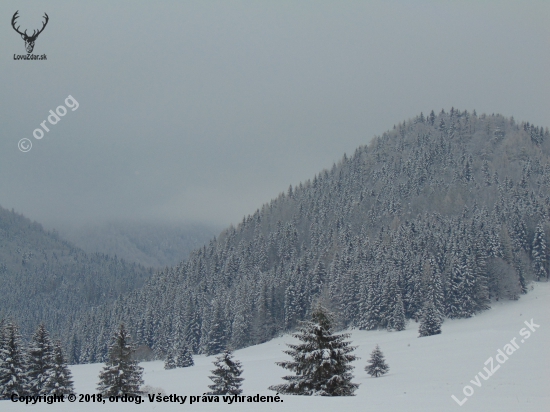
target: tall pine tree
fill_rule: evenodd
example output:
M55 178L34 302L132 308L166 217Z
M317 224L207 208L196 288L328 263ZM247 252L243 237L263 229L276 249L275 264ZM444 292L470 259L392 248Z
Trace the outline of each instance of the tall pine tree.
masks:
M45 326L41 323L31 340L27 351L28 355L28 365L27 378L29 387L28 390L30 395L45 395L47 392L46 384L53 370L53 347Z
M21 338L17 325L13 321L9 321L4 329L4 341L0 356L0 399L8 399L14 393L22 396L28 394L27 371L27 366L26 355L22 347Z
M536 228L536 230L532 246L532 251L533 265L535 273L536 280L539 281L544 278L548 278L548 274L545 267L546 261L546 241L543 226L540 222Z
M113 337L113 341L110 347L107 361L105 366L99 375L98 392L106 396L120 396L124 394L131 395L135 395L140 394L140 387L143 383L143 368L138 365L138 362L132 359L132 355L134 351L130 336L122 323Z
M72 379L72 375L66 363L66 361L62 351L61 342L57 341L53 344L52 359L52 366L45 385L45 393L48 395L67 395L74 392L74 387Z

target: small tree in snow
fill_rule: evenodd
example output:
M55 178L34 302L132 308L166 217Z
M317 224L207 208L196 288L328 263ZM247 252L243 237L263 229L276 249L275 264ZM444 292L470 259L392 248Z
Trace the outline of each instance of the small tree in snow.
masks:
M355 348L347 341L343 341L350 336L346 334L332 335L333 318L329 311L321 306L317 306L312 313L312 320L308 322L303 322L299 332L293 335L304 343L298 344L287 344L292 350L283 351L293 357L293 361L277 362L278 365L296 373L296 375L282 377L289 383L271 386L269 389L285 394L333 396L352 396L359 385L351 382L353 366L349 363L358 358L350 354Z
M109 350L109 358L99 376L100 381L97 388L98 392L106 396L127 394L134 395L140 394L140 387L143 383L143 368L138 365L138 362L132 359L132 354L134 350L130 337L123 324L121 324L119 329L115 334Z
M365 368L368 374L374 377L378 377L388 372L389 370L389 365L386 364L383 354L380 349L378 345L376 346L372 353L371 352L371 357L369 362Z
M194 365L192 354L187 342L182 342L180 345L176 354L176 365L178 368L189 367Z
M211 371L214 376L208 376L214 383L208 387L213 391L207 393L210 395L228 395L241 394L242 390L240 387L244 379L239 377L242 373L242 366L239 361L233 360L232 351L226 350L215 358L217 359L213 362L217 369Z
M429 302L424 306L423 314L419 328L419 337L423 337L428 336L439 334L441 333L441 328L442 320L440 314L436 310L433 302Z
M164 369L168 370L175 369L176 367L176 363L174 355L174 350L172 349L168 351L165 361L164 368Z

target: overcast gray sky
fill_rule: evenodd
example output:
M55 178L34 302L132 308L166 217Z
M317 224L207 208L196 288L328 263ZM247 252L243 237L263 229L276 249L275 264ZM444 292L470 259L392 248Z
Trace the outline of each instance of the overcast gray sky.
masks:
M0 4L0 203L48 226L121 219L196 221L225 225L236 223L292 184L306 180L399 122L428 111L455 108L500 114L550 127L550 1L179 1L4 1ZM51 20L36 41L34 54L47 54L47 61L14 61L13 54L25 54L24 42L9 24L17 9L22 30L39 28L44 11ZM70 111L38 141L32 133L71 94L79 104L77 111ZM32 140L32 151L21 153L17 145L22 137Z

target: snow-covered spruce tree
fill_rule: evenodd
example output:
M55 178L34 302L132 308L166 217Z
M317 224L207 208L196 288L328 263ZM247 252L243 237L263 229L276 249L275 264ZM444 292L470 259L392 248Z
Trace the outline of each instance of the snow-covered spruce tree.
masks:
M210 371L214 375L209 377L213 382L213 384L208 386L212 391L207 393L210 395L237 395L242 393L242 389L240 387L244 379L240 377L243 371L240 361L234 360L231 350L226 350L218 356L217 356L214 362L213 362L217 369Z
M213 302L213 309L210 324L210 328L207 334L204 350L207 356L217 354L222 352L226 346L227 336L227 330L226 332L222 303L219 299Z
M429 300L433 301L435 311L442 320L445 313L444 298L442 278L435 258L432 255L426 263L427 274L427 278L423 287L426 290L425 295L425 300Z
M359 385L351 382L353 378L351 362L358 358L350 353L357 347L349 346L351 342L343 340L349 337L349 334L332 335L333 315L325 308L319 305L314 310L312 314L312 321L302 322L299 332L293 335L304 343L298 344L286 344L292 349L283 352L293 357L292 361L277 362L277 365L296 373L296 375L283 377L288 383L270 386L269 389L285 394L333 396L352 396Z
M391 324L392 328L396 331L400 331L405 330L406 326L406 321L404 308L401 294L398 291L391 319Z
M27 375L27 368L26 355L22 347L21 338L17 325L10 320L4 328L4 339L0 355L0 399L8 399L14 392L20 396L26 395L28 387L26 373Z
M99 375L98 392L106 396L127 394L134 395L141 393L139 389L143 382L143 368L138 365L138 362L132 359L132 355L134 348L131 342L131 337L122 323L119 328L113 336L113 341L110 347L107 361L105 366Z
M423 337L428 336L439 334L441 333L441 329L442 319L439 313L436 309L433 301L428 301L424 307L423 314L419 328L419 337Z
M196 297L190 297L188 300L185 314L185 318L187 321L184 330L184 337L185 341L189 344L192 353L197 353L199 346L201 328L201 324L200 311L197 304L193 303Z
M378 377L385 374L389 371L389 366L385 361L383 354L380 349L377 344L372 353L369 362L365 368L368 374L374 377Z
M29 344L27 351L27 359L28 367L27 371L28 393L32 395L45 395L47 390L46 383L53 369L53 347L48 333L44 325L40 324Z
M396 275L390 273L383 294L383 300L385 304L384 319L383 323L388 331L394 330L397 331L405 330L406 324L405 312L401 293Z
M174 349L170 349L167 354L166 357L164 365L164 369L168 370L175 369L176 367L175 355L174 354L175 350Z
M381 315L380 317L381 299L381 294L379 290L376 286L378 284L379 278L375 278L375 275L369 274L366 286L366 290L364 292L365 300L364 298L360 305L361 315L362 316L359 324L359 329L371 330L375 329L380 325Z
M61 341L57 341L53 344L52 359L52 367L48 376L48 378L45 384L45 389L44 393L47 395L66 395L74 393L74 387L72 379L72 375L68 367L62 351Z
M176 356L175 361L176 367L180 368L193 366L194 363L191 351L187 342L181 342L176 352Z
M536 228L536 230L532 245L532 253L533 265L535 273L536 280L539 281L544 278L548 278L548 274L545 268L546 258L546 243L544 230L543 226L540 222Z
M472 316L475 312L475 302L473 299L473 287L475 282L475 278L473 274L471 265L467 264L470 262L464 254L454 260L452 264L451 276L448 281L448 289L446 301L447 305L447 316L452 319L459 318L467 318Z

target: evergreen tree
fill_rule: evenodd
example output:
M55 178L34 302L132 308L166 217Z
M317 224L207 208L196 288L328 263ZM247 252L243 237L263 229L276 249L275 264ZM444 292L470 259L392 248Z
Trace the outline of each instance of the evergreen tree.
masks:
M62 351L61 342L57 341L53 344L52 359L52 366L45 385L45 395L67 395L74 392L74 387L72 379L72 375L66 363L66 361Z
M227 333L225 326L222 304L219 299L213 302L213 308L212 317L210 323L210 328L208 332L205 347L205 353L209 356L222 352L226 345Z
M176 353L176 359L175 363L177 368L189 367L194 365L193 357L190 349L187 342L181 342L178 349Z
M127 394L130 395L136 395L140 393L139 389L143 382L142 378L143 372L143 368L138 365L138 362L132 359L132 354L134 350L129 333L126 330L122 323L113 337L113 341L109 349L108 359L105 366L99 375L98 392L106 396Z
M351 335L347 334L332 335L333 316L323 306L317 306L312 313L312 320L308 322L303 322L299 332L293 335L304 343L298 344L286 344L292 349L283 352L293 357L293 361L277 362L277 365L296 373L296 375L283 377L288 383L271 386L269 389L285 394L335 396L352 396L359 385L351 382L353 376L351 372L353 368L350 363L358 358L354 355L349 354L356 349L347 341L343 341Z
M372 351L370 360L365 369L370 376L377 377L383 375L389 371L389 365L386 364L383 354L380 349L378 345L376 345L375 349Z
M242 393L242 389L240 387L244 379L240 377L243 371L240 361L234 360L232 352L230 350L226 350L218 356L217 356L214 362L213 362L217 369L210 371L214 375L209 377L213 382L213 384L208 386L212 391L207 393L210 395L238 395Z
M164 367L166 370L174 369L177 367L176 364L174 353L174 350L172 349L170 350L169 350L166 356Z
M454 260L450 276L448 282L446 301L447 307L447 316L451 319L469 317L473 314L473 309L474 303L470 294L470 287L472 276L470 269L466 264L465 259L457 259Z
M41 324L33 336L29 345L27 352L28 372L27 370L28 392L32 395L45 395L47 392L46 384L53 369L53 347L45 326Z
M544 230L542 224L539 223L536 228L536 230L532 246L532 251L533 265L534 267L536 280L539 281L543 278L546 278L548 275L545 268L546 258L546 242Z
M423 316L420 324L419 331L419 337L429 336L439 334L441 333L441 328L442 320L441 316L435 307L433 301L428 301L424 308L423 312Z
M23 349L19 332L17 325L10 321L7 324L4 330L4 342L2 350L0 354L0 399L8 399L14 393L22 396L28 394L28 385L26 376L27 368L26 356Z
M381 296L378 290L375 286L375 282L378 278L375 279L375 275L368 275L366 289L364 292L364 298L360 305L361 313L361 319L359 325L359 329L372 330L378 328L381 321L381 316L380 312L381 308Z
M404 308L402 299L400 291L399 293L398 291L391 319L391 327L396 331L401 331L405 329L406 325L406 321Z
M189 297L185 313L187 321L184 331L184 339L189 345L192 353L197 353L199 349L199 345L201 330L200 311L197 304L195 302L195 298Z
M435 310L440 319L443 319L445 311L444 304L444 298L441 275L435 258L431 257L429 261L429 273L428 282L426 286L426 300L433 302Z
M72 364L79 364L80 362L80 343L76 334L77 333L73 333L69 349L69 362Z
M270 309L270 300L268 296L268 291L265 283L260 285L257 298L256 309L252 322L252 343L257 344L268 341L273 335L273 331L274 327L273 322L273 315Z

